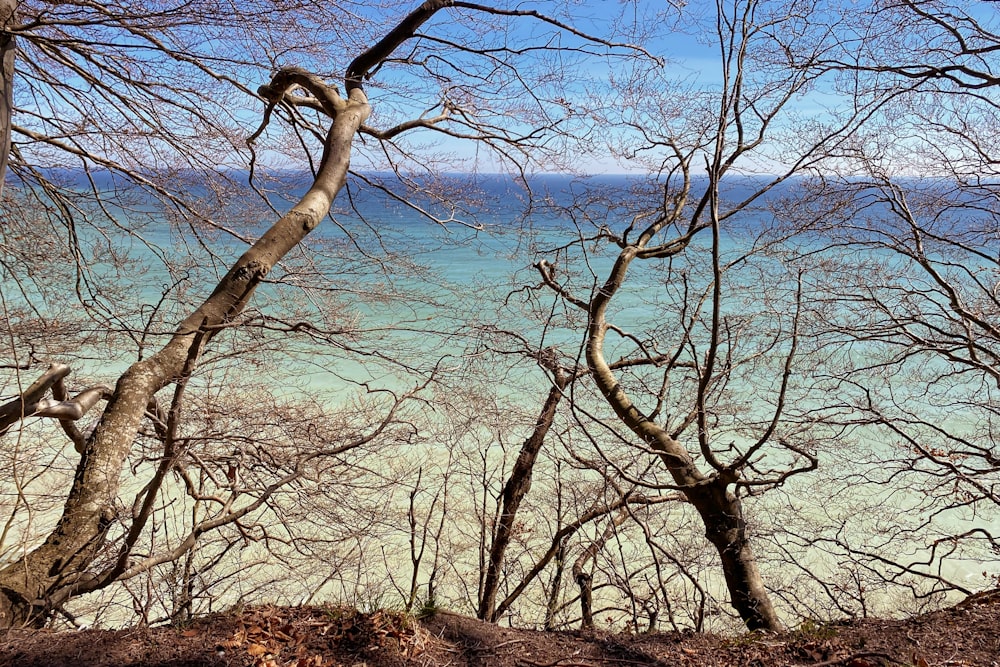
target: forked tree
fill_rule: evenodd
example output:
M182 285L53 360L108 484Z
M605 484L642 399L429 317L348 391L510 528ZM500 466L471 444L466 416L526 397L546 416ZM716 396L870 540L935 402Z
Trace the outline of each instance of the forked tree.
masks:
M579 240L554 258L537 263L539 278L559 299L586 316L582 347L589 378L614 417L602 417L578 388L573 405L597 448L596 462L631 482L680 491L694 509L717 552L732 605L750 629L777 629L783 625L758 568L742 498L782 485L791 477L817 468L817 442L798 413L797 353L803 337L802 284L768 249L780 240L766 234L767 200L779 186L840 148L880 103L869 99L842 116L832 115L801 129L793 150L783 143L786 120L796 116L794 100L817 82L815 73L802 67L824 49L823 31L811 22L821 16L753 1L716 4L709 22L719 58L721 84L676 89L636 74L621 91L622 99L640 100L610 125L636 129L631 142L609 148L625 158L644 160L659 177L645 194L623 193L600 198L590 210L577 201ZM644 455L658 458L671 480L635 476L629 464ZM621 322L621 304L644 303L642 316ZM752 168L758 158L772 175L746 179L740 169ZM610 268L600 271L595 257L606 247ZM630 441L632 454L621 447Z

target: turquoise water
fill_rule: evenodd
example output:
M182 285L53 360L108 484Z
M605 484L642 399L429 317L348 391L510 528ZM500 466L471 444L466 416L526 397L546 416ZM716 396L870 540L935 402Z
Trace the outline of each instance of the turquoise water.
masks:
M472 182L458 178L447 185L455 192L475 196L476 203L461 206L456 199L415 196L414 204L447 222L440 225L388 196L353 185L349 197L338 198L331 216L271 275L277 282L263 286L248 311L293 322L307 321L334 331L325 342L250 326L216 338L195 386L214 389L227 383L297 398L307 392L332 406L351 401L368 389L409 389L437 365L458 375L482 354L478 382L498 396L497 402L522 400L526 414L536 409L546 380L523 354L498 355L556 344L566 359L579 357L585 314L562 304L549 289L538 289L539 275L531 266L541 258L558 264L568 290L586 300L601 284L618 250L592 238L603 225L621 232L644 201L637 182L624 177L597 179L588 187L567 177L544 177L530 183L541 201L528 210L525 194L509 178L485 177ZM90 325L115 330L111 340L91 341L92 348L71 350L80 361L75 376L110 382L137 354L141 338L147 355L212 287L215 279L245 247L242 242L204 226L207 250L199 244L189 227L158 218L155 206L115 208L117 228L105 221L78 228L83 244L99 248L112 243L133 262L123 270L111 254L87 250L93 275L125 282L125 291L105 297L105 309ZM729 438L744 443L737 422L770 405L787 342L797 253L823 247L822 239L797 239L794 253L787 245L757 254L739 264L730 275L721 311L743 335L741 353L749 357L756 346L767 353L728 385ZM636 338L608 337L609 358L635 353L635 341L664 353L683 338L684 323L691 324L689 337L700 346L705 342L704 322L691 325L692 303L704 296L710 282L709 235L704 232L683 257L635 265L609 319ZM775 217L763 205L728 223L721 250L726 260L740 256L769 234ZM219 204L214 220L248 237L255 237L277 215L252 205L252 193ZM805 388L795 397L797 410L806 413L823 399L808 390L827 370L806 365L798 379ZM656 392L651 374L623 374L631 385ZM605 198L574 218L565 209L592 196ZM726 192L727 201L741 201L756 182L750 180ZM3 292L6 302L17 306L22 297L4 274ZM868 443L857 437L874 459L893 443ZM950 566L957 577L980 571L982 564ZM906 488L894 494L902 506L920 501ZM764 204L793 194L793 183L772 194ZM39 301L42 311L66 308L65 301ZM856 363L867 351L856 346L846 360ZM409 455L420 465L430 459L425 450ZM945 519L957 528L972 526L964 518ZM298 186L275 186L292 199ZM817 295L825 289L820 274L812 284ZM964 426L962 415L951 414L947 423ZM496 443L484 438L489 455L496 458ZM47 351L55 358L67 352L54 346ZM824 507L803 511L820 518ZM286 204L276 196L272 203L281 211ZM822 505L823 498L809 496L805 500ZM667 396L682 406L685 397ZM582 405L593 398L580 393ZM509 448L518 436L507 435ZM986 519L975 525L995 526Z

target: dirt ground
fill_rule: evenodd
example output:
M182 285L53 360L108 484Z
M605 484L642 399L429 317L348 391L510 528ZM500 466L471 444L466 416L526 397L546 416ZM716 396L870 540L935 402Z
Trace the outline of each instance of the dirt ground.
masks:
M955 607L906 620L866 620L812 628L776 635L748 635L734 638L688 633L623 634L531 631L499 627L443 611L421 622L390 611L367 614L344 608L314 607L291 608L261 607L201 619L185 627L141 628L128 630L63 632L14 630L0 636L0 667L417 667L625 667L738 666L743 667L812 666L876 667L903 665L914 667L1000 667L1000 591L972 598Z

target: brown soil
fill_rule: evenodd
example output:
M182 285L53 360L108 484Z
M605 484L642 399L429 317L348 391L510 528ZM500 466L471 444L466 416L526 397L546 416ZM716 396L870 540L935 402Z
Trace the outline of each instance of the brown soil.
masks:
M751 635L735 638L680 633L624 634L531 631L498 627L444 611L419 622L391 612L364 614L344 608L256 608L201 619L187 626L107 631L41 631L13 630L0 637L0 667L405 667L537 667L824 666L865 667L907 665L914 667L1000 667L1000 591L968 599L956 607L906 620L867 620L803 629L779 635Z

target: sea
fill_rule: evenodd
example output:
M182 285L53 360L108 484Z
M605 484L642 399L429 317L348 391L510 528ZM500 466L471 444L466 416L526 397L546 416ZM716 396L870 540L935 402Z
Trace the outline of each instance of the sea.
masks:
M587 316L571 299L587 300L601 291L619 252L613 238L638 234L664 200L664 182L637 176L493 175L412 176L354 173L324 222L270 274L246 312L244 323L206 352L205 369L191 384L210 393L232 382L288 401L306 396L335 410L379 392L404 393L436 374L486 373L470 382L497 404L521 405L524 415L536 410L549 379L531 358L545 348L555 349L567 365L581 364ZM29 229L45 229L46 244L70 246L72 252L50 252L51 270L66 286L54 292L37 258L22 249L0 269L0 289L11 339L9 366L23 365L31 359L67 359L74 366L73 383L111 383L133 360L151 353L181 318L209 294L220 274L308 187L308 174L279 173L257 181L242 173L226 173L214 184L180 173L186 199L198 202L203 215L174 202L129 191L110 174L51 173L70 194L94 185L106 200L94 210L81 199L38 198L46 206L62 206L70 215L26 220L22 237L7 227L6 247L21 248ZM731 336L741 335L760 351L753 372L732 375L723 411L748 414L773 405L776 373L790 351L788 337L803 269L825 270L850 258L815 229L797 229L794 203L810 184L792 179L770 187L772 176L738 177L720 191L718 205L724 221L713 246L711 228L701 231L683 254L635 263L609 314L618 331L608 339L609 360L641 352L651 355L705 343L712 302L713 247L725 272L720 313ZM823 481L789 485L767 501L747 500L751 512L757 507L759 531L776 545L764 558L767 569L780 568L781 551L800 541L815 553L836 552L832 561L819 557L810 567L886 589L882 604L899 604L900 589L934 589L938 580L954 580L973 590L1000 575L995 562L956 551L956 558L924 559L941 546L932 540L947 533L1000 529L992 512L935 513L933 530L908 536L906 561L928 577L883 565L861 545L854 563L821 537L777 535L783 517L795 507L817 520L846 521L851 509L823 507ZM808 357L797 387L803 392L797 415L824 413L815 393L829 373ZM499 488L519 438L502 434L504 452L482 456L487 484ZM867 465L899 455L896 446L845 428ZM901 532L920 518L857 516L858 527L840 530ZM832 364L868 358L863 344L833 355L831 339L814 339L810 352ZM900 513L923 504L918 487L890 490L876 483L868 502L883 491ZM40 316L52 328L65 327L65 345L31 339L29 323ZM562 295L542 283L537 262L553 264ZM652 409L659 389L637 374L631 387L651 392L641 407ZM688 217L709 185L706 178L692 179ZM826 286L823 279L844 267L805 282L818 302ZM880 535L856 535L858 545L890 544ZM973 413L946 415L952 424L981 420ZM836 480L839 502L852 497L844 480ZM838 467L849 457L826 442ZM18 381L8 378L0 392L11 395ZM663 238L682 232L685 216ZM440 455L428 450L414 459L428 461ZM818 327L822 308L808 309ZM859 488L867 474L857 469ZM427 572L415 578L426 585Z

